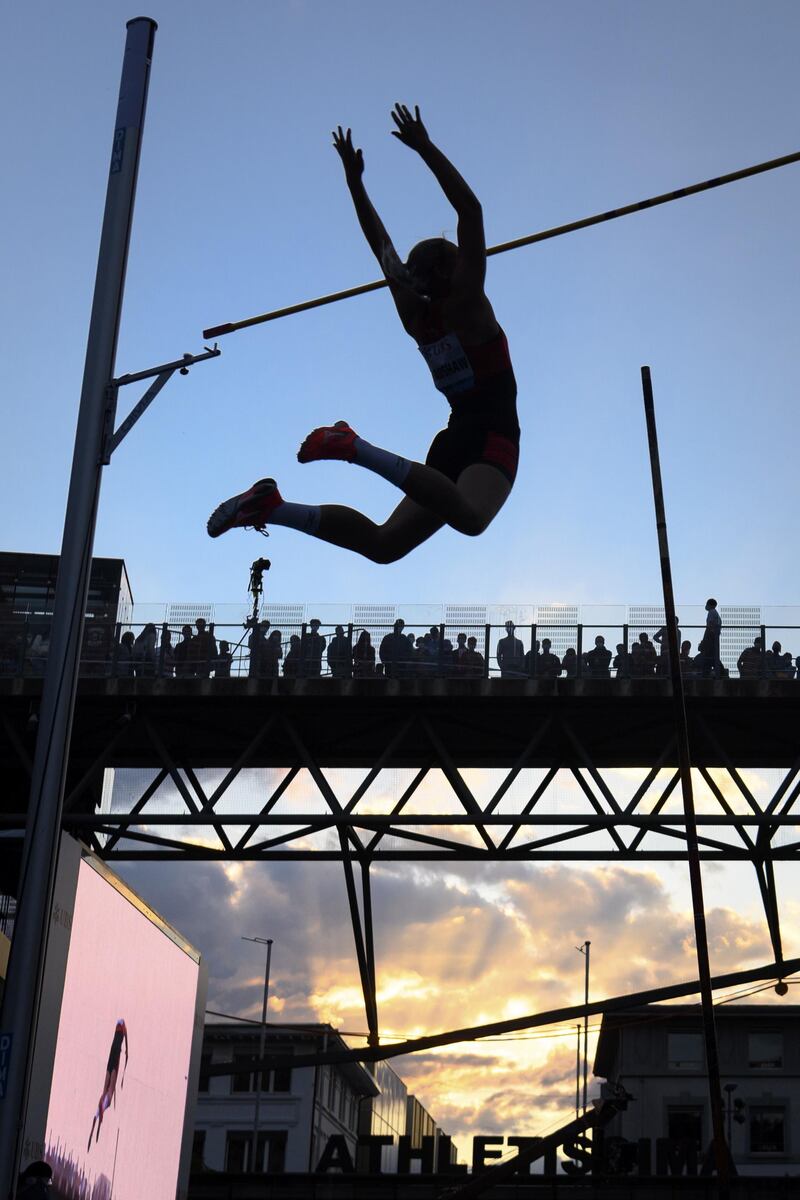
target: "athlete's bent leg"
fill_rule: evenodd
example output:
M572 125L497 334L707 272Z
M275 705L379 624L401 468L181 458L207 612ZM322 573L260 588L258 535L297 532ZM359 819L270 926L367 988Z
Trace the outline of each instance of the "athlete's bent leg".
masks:
M482 533L503 504L511 489L511 484L502 473L491 466L479 463L464 469L456 483L434 467L403 458L395 453L375 446L358 436L346 422L340 421L335 426L317 428L303 442L297 458L303 463L331 459L347 461L376 473L401 490L422 507L432 512L457 531L472 536Z
M320 522L314 537L360 554L377 563L387 564L400 560L444 526L444 522L406 496L384 523L379 525L354 509L336 505L322 505L320 509Z

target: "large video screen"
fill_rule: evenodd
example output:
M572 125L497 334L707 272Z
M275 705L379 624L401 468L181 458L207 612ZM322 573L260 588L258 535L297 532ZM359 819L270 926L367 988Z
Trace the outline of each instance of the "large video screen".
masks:
M52 1200L175 1200L192 1046L199 968L196 954L102 866L83 859L79 867L46 1128L45 1158L53 1168Z

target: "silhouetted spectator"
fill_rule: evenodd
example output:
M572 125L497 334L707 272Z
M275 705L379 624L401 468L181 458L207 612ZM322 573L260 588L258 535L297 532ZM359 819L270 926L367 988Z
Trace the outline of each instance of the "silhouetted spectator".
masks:
M172 633L168 627L163 627L162 629L160 645L156 655L156 667L157 673L160 677L169 678L173 676L175 663L174 658L174 649L172 643Z
M746 647L740 655L737 661L737 668L741 678L750 678L760 676L765 668L765 657L762 652L763 642L761 637L755 637L752 647Z
M566 650L562 659L562 671L564 675L571 678L575 678L577 674L577 654L575 648L570 647Z
M190 677L194 675L194 661L191 647L192 637L192 630L190 625L183 625L181 632L181 640L174 648L173 654L176 677Z
M715 598L708 598L705 607L707 613L706 624L706 632L704 638L704 651L706 658L706 665L703 674L710 674L717 678L722 677L720 654L720 640L722 623Z
M217 645L213 630L213 624L208 628L204 618L197 618L195 623L197 632L192 639L190 645L189 656L194 665L194 673L197 678L208 678L217 655Z
M306 678L317 677L321 674L322 658L326 643L326 638L319 633L320 621L315 618L310 620L309 625L302 646L303 673Z
M546 678L556 678L560 675L562 666L560 658L551 651L551 640L547 638L543 638L541 644L541 653L537 655L536 668L537 675Z
M522 663L523 674L527 677L531 677L538 674L538 662L540 647L539 639L535 640L531 649L525 652Z
M403 633L404 623L403 619L397 619L394 623L393 630L382 638L379 649L379 658L384 667L384 673L387 678L395 678L406 677L410 673L408 668L411 656L408 637Z
M375 650L371 642L370 634L363 629L360 633L352 652L354 677L360 678L375 676Z
M283 657L281 634L280 630L272 629L264 643L259 666L259 678L277 678L280 670L280 662Z
M658 630L653 638L653 642L659 645L659 657L656 666L656 673L660 675L666 676L670 674L669 646L667 626L665 625ZM679 647L681 640L681 632L679 626L679 620L676 614L675 621L677 642Z
M425 674L430 677L437 673L442 659L444 646L439 627L433 625L423 639L424 653L424 660L427 668Z
M653 675L656 667L657 657L655 649L646 632L639 633L637 642L632 645L630 655L630 667L632 677L645 677Z
M466 649L463 655L462 662L462 668L465 675L469 677L481 677L484 673L485 661L483 655L477 651L477 641L476 637L472 636L467 639Z
M21 1200L46 1200L51 1194L53 1175L52 1168L43 1159L29 1164L19 1176L16 1195Z
M349 678L351 674L351 648L349 639L345 634L343 626L337 625L335 629L335 634L328 644L327 655L327 662L332 678Z
M691 642L687 640L681 643L679 658L680 670L683 675L690 676L694 675L694 661L691 655Z
M426 647L425 636L419 635L415 640L413 658L411 664L412 673L417 676L428 674L429 658Z
M506 637L498 640L496 654L497 662L500 669L502 678L522 677L524 673L524 650L523 643L514 636L515 627L513 621L509 620L505 622Z
M595 644L593 649L583 656L587 674L593 678L608 678L610 674L611 652L605 645L603 636L599 635L595 637Z
M262 676L264 672L262 664L270 622L266 619L259 622L252 628L247 641L249 652L249 662L248 673L249 677L257 677Z
M775 641L766 656L766 665L768 677L776 679L792 679L794 675L794 669L790 652L783 653L780 641Z
M218 647L217 656L214 662L214 677L217 679L226 678L230 678L231 673L232 657L229 644L226 640L220 640Z
M451 640L446 637L440 640L440 648L438 656L438 661L443 675L448 676L452 674L455 660L454 652L454 648Z
M283 663L283 675L287 678L296 678L300 675L301 657L301 638L297 635L290 635L289 649L286 654Z
M134 672L137 677L153 677L155 673L155 659L157 636L156 626L152 623L147 623L136 637L133 646L133 660Z
M613 659L612 665L616 673L616 678L627 678L630 673L630 666L629 655L625 647L624 642L616 645L617 652Z
M457 676L463 674L463 669L464 665L463 660L467 650L467 637L466 633L462 632L457 635L456 644L453 650L452 663L452 674Z
M131 631L127 631L121 635L116 658L116 675L121 678L131 678L134 674L134 635Z

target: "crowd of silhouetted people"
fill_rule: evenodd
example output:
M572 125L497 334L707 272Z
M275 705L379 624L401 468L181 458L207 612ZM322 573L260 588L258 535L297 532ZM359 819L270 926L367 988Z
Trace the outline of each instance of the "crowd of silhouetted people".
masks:
M444 626L434 625L424 632L408 629L400 617L390 631L372 636L368 630L337 625L332 635L321 633L321 623L316 617L288 636L265 620L249 620L237 642L218 639L213 624L198 616L192 625L184 624L178 634L167 625L146 624L136 633L129 629L118 635L107 622L86 622L81 654L81 676L122 678L229 679L232 675L263 679L331 677L335 679L384 678L477 678L499 674L502 679L613 678L628 680L671 675L670 640L666 626L653 633L635 632L612 649L598 633L589 649L582 645L578 626L576 644L556 654L551 638L536 636L536 628L518 629L510 619L491 652L492 635L482 627L480 637L460 631L453 640ZM676 618L675 638L681 675L688 678L723 679L730 674L720 659L721 623L715 599L706 603L706 625L695 645L683 638ZM20 624L0 629L0 674L44 675L50 647L50 626L40 625L34 631ZM800 678L800 662L776 640L768 650L763 636L757 636L737 659L738 677L783 680Z

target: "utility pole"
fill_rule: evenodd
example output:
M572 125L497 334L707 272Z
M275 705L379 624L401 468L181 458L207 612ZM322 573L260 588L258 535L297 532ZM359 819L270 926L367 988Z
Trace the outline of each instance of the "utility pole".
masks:
M59 848L64 789L105 444L114 416L108 390L113 377L156 22L143 16L128 22L77 428L56 589L49 654L43 688L20 879L19 900L2 1016L2 1031L8 1050L5 1086L0 1105L0 1195L13 1195L27 1113L31 1068L41 997L45 958Z
M247 937L243 936L241 940L245 940L267 946L265 977L263 996L259 1056L259 1061L263 1061L265 1054L266 1022L270 977L271 951L274 940L255 937ZM251 1173L255 1173L257 1169L258 1136L260 1113L260 1100L262 1081L262 1072L260 1067L256 1075L254 1121L251 1148L251 1160L250 1169Z

